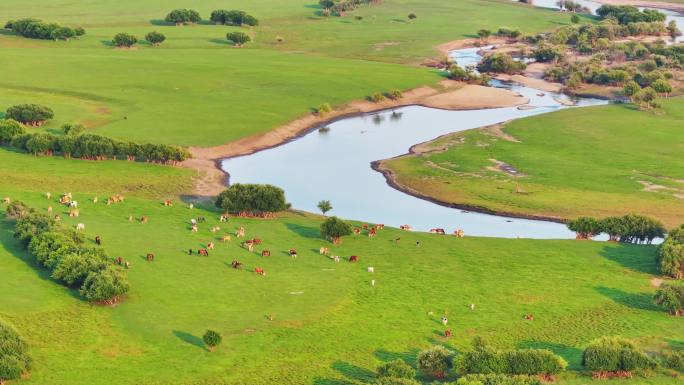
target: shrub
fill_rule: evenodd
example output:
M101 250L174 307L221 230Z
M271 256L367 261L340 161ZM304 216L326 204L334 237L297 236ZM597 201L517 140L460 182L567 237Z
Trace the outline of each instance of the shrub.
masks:
M64 123L61 128L64 134L66 135L70 135L75 136L80 134L84 132L85 128L82 124L78 124Z
M20 105L16 105L8 108L6 112L5 118L14 120L21 123L33 126L40 126L46 121L54 117L54 113L52 109L46 106L34 104L22 104Z
M189 9L175 9L165 16L165 21L176 24L177 26L187 24L192 24L201 21L201 16L197 11Z
M379 366L377 370L377 375L379 378L390 377L394 378L411 379L415 377L416 373L414 369L404 361L400 359L398 359L385 363Z
M684 372L684 351L674 351L670 352L667 352L662 355L661 359L665 367L682 372Z
M0 121L0 144L9 144L15 136L22 135L26 133L25 128L17 121L13 119L5 119Z
M452 366L452 361L453 353L444 347L437 345L420 352L417 357L419 370L426 375L438 378L444 378L449 370Z
M341 243L341 237L346 236L351 234L352 230L351 226L347 223L337 217L334 216L327 219L321 225L320 229L321 235L335 244Z
M604 337L591 342L584 352L582 362L587 369L594 372L614 372L623 371L630 372L635 370L650 369L655 368L656 364L653 360L640 350L631 342L625 339L618 337Z
M403 97L403 93L400 90L396 89L387 93L387 97L393 100L398 100L402 98Z
M580 217L574 220L568 221L567 225L568 229L576 233L577 233L577 239L588 239L602 232L602 227L600 221L590 217Z
M251 38L246 34L242 32L229 32L226 36L227 40L228 40L234 44L235 46L240 47L247 43L251 41Z
M374 92L369 98L370 101L377 103L381 102L385 100L385 95L379 92Z
M332 111L332 108L329 103L322 103L317 109L317 113L320 115L324 115Z
M210 20L217 24L228 24L240 26L245 25L254 26L258 25L258 20L254 16L250 15L243 11L235 10L216 10L211 13Z
M222 342L222 338L220 334L218 332L211 330L207 330L203 336L203 341L208 347L211 352L212 350Z
M657 260L659 271L663 274L678 279L684 278L684 224L678 228L673 230L672 229L662 244L658 247Z
M27 205L20 201L12 201L8 206L6 210L7 216L11 219L18 219L28 214L32 211Z
M534 377L521 375L517 376L511 376L500 374L470 374L459 378L454 385L542 385L542 382L538 378Z
M107 304L115 304L129 291L129 285L121 271L112 267L107 268L89 273L82 286L80 292L88 301Z
M540 44L534 51L533 55L537 61L542 62L549 62L561 60L565 57L562 49L552 45L546 44Z
M684 315L684 285L672 283L664 283L659 287L654 296L654 303L660 306L669 313L676 316Z
M484 57L477 67L480 72L506 73L507 74L519 73L525 69L526 67L525 63L513 59L510 55L503 53L496 53Z
M542 349L524 349L501 351L489 347L480 339L475 339L473 343L474 347L473 351L465 352L458 357L457 364L458 372L462 374L496 374L519 375L550 375L559 373L567 368L567 362L559 356L548 350Z
M44 133L35 133L26 141L25 146L26 151L34 155L52 155L54 151L56 142L56 138L50 134Z
M137 43L138 39L133 35L125 33L117 33L113 38L112 42L115 46L120 47L124 47L129 48L133 46Z
M29 371L32 360L28 353L28 345L15 329L11 325L0 319L0 383L10 380L15 380L21 378L21 376Z
M216 206L232 214L240 214L252 216L267 216L276 212L284 211L290 207L286 202L283 189L271 185L249 184L235 184L230 186L217 197Z
M145 40L154 46L158 46L159 45L166 40L166 36L161 33L154 31L150 32L145 35Z
M419 385L421 384L417 381L412 379L405 378L387 377L381 377L372 384L377 385Z
M91 273L100 271L106 269L107 265L107 258L105 254L101 249L83 248L77 252L67 254L60 258L59 262L52 273L52 278L56 279L63 282L68 286L81 286L84 282L87 276Z
M634 95L641 90L641 86L636 82L632 80L629 80L623 87L623 92L626 96L630 97Z

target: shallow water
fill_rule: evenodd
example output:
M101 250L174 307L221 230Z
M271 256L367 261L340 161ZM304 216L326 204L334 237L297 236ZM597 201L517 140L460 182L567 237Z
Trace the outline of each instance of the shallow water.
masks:
M371 162L404 154L412 145L430 140L445 134L489 125L513 119L555 111L564 108L554 98L568 99L563 95L549 93L538 97L538 90L495 82L494 85L511 89L530 99L530 104L538 108L520 111L516 107L466 111L450 111L414 106L349 118L329 124L327 132L315 131L281 146L245 156L223 160L222 168L230 173L230 183L269 183L283 188L294 208L315 212L317 202L323 199L330 200L334 208L329 214L345 218L396 226L407 224L420 231L438 227L451 232L456 229L463 229L467 235L502 237L549 238L574 238L574 234L558 223L518 219L463 211L438 205L403 193L389 186L383 175L370 167ZM477 49L454 51L453 56L462 66L478 62ZM578 102L578 106L605 104L608 102L584 98Z

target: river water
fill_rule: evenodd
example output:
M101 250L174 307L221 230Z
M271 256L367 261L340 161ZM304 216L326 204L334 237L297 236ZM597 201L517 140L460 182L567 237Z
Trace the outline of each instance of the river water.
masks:
M519 219L469 212L443 206L405 194L389 186L383 175L371 169L371 162L404 154L412 145L430 140L442 135L568 108L553 98L568 99L564 95L549 93L538 97L539 91L521 86L493 82L494 86L508 88L527 97L534 109L521 110L515 107L464 111L451 111L412 106L343 119L329 124L324 132L317 130L278 147L261 151L254 154L222 160L222 168L230 174L230 183L269 183L283 188L294 208L313 212L317 211L316 203L323 199L330 200L334 208L330 213L344 218L396 226L407 224L419 231L426 231L432 228L444 228L449 232L461 228L469 235L513 238L517 237L545 239L574 238L574 234L561 224L551 222ZM462 66L479 62L478 49L465 49L452 52L453 58ZM608 102L592 99L577 100L577 107L605 104Z

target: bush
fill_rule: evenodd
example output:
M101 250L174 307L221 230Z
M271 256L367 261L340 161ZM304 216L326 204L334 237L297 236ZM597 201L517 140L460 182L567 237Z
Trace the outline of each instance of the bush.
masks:
M129 285L125 277L120 270L110 267L104 269L89 273L82 286L80 292L88 301L107 304L115 304L129 291Z
M640 350L631 342L625 339L618 337L603 337L592 342L584 351L582 363L589 370L595 372L609 372L642 370L655 368L656 364L653 360Z
M11 219L19 219L32 212L30 208L21 201L12 201L8 206L6 210L7 217Z
M522 376L509 376L501 374L470 374L459 378L454 385L540 385L544 384L537 378L535 377L520 375Z
M377 380L372 384L377 385L421 385L418 381L411 379L404 378L388 377L382 377Z
M662 355L661 359L664 366L671 369L681 372L684 372L684 351L673 351L671 352L667 352Z
M246 34L242 32L229 32L226 36L227 40L228 40L234 44L235 46L240 47L247 43L251 41L251 38Z
M15 329L11 325L0 319L0 383L4 383L4 381L20 379L23 374L28 372L30 368L32 360L28 353L28 345Z
M669 313L676 316L684 315L684 285L672 283L664 283L659 287L654 296L654 303L660 306Z
M82 249L77 252L67 254L60 258L59 262L52 273L52 278L62 282L68 286L81 286L84 282L87 276L91 273L98 272L107 268L107 257L101 249L86 248L88 249Z
M347 223L337 217L334 216L327 219L322 223L320 229L321 235L335 244L341 243L341 237L346 236L351 234L352 230L351 226Z
M129 48L133 46L137 43L138 40L136 36L130 34L124 33L117 33L113 38L112 42L115 46L120 47L124 47Z
M17 121L13 119L5 119L0 121L0 144L10 144L12 140L15 136L22 135L26 133L25 128Z
M657 260L659 271L663 274L678 279L684 278L684 224L678 228L673 230L672 229L662 244L658 247Z
M289 206L285 199L284 191L277 187L271 185L249 184L235 184L230 186L218 196L215 205L229 213L246 215L251 216L267 216L277 212L287 210Z
M513 74L522 72L526 67L525 63L513 59L510 55L503 53L496 53L484 57L477 67L480 72L487 72Z
M396 378L411 379L415 377L416 373L414 369L401 359L397 359L392 361L385 363L379 366L377 370L377 376L380 378L389 377Z
M332 108L330 104L328 103L323 103L318 107L316 112L320 115L324 115L332 111Z
M452 366L452 361L453 353L444 347L439 345L437 345L420 352L417 358L419 368L422 373L428 376L439 378L444 378L449 370Z
M7 119L12 119L21 123L33 126L40 126L46 121L54 117L54 113L52 109L45 106L34 104L23 104L21 105L16 105L8 108L5 117Z
M189 9L176 9L167 14L165 21L178 25L191 24L201 21L201 16L197 11Z
M580 217L574 220L568 221L567 225L568 229L576 233L577 233L577 239L587 239L591 238L596 235L600 234L602 230L601 222L595 218L587 217Z
M154 31L150 32L145 35L145 40L154 46L158 46L159 45L166 40L166 36L161 33Z
M462 354L458 357L457 364L458 372L462 374L496 374L519 375L548 375L557 374L565 370L568 363L559 356L548 350L542 349L523 349L503 351L498 350L488 347L480 338L473 341L474 350Z
M84 132L85 128L82 124L78 124L64 123L61 128L64 134L66 135L70 135L75 136L80 134Z
M402 98L403 97L403 93L400 90L396 89L387 93L387 97L393 100L398 100Z
M220 334L218 332L211 330L207 330L203 336L203 341L208 347L211 352L212 350L222 342L222 338Z

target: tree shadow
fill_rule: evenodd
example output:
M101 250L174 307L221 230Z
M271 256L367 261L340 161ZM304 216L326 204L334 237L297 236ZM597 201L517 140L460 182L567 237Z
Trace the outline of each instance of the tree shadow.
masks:
M310 384L315 385L355 385L356 383L341 379L321 378L317 378Z
M100 43L105 46L108 47L115 47L115 44L110 40L100 40Z
M209 39L208 42L214 44L229 46L233 46L233 43L232 43L226 39L212 38L214 39Z
M176 337L183 341L187 343L195 346L203 350L207 351L207 349L201 338L199 337L186 332L175 330L174 329L173 333Z
M568 361L570 369L574 370L578 370L582 369L581 362L583 351L579 348L563 344L550 342L538 341L523 341L517 344L517 348L524 349L547 349L561 356Z
M175 24L173 23L168 22L162 19L152 19L148 21L150 22L149 23L156 26L175 26Z
M362 381L366 382L371 380L375 378L375 373L365 368L360 367L349 363L340 361L336 361L330 366L335 370L339 372L351 380L356 381Z
M656 246L633 245L625 244L612 244L609 246L604 246L600 253L600 255L610 260L618 263L622 266L631 270L654 275L658 274L657 266L655 260L655 254ZM644 255L643 251L645 247L649 247L652 249L654 254L647 257Z
M316 227L312 227L299 225L292 223L286 223L286 227L291 231L303 237L311 239L315 239L323 241L323 239L320 234L320 230Z
M619 289L600 286L595 288L597 292L609 298L619 304L635 309L653 311L661 311L652 301L652 296L648 293L629 293Z
M305 7L303 8L316 9L321 10L324 8L319 4L307 4L303 6Z
M4 29L0 28L0 35L11 36L21 36L8 29Z
M403 24L407 24L408 22L407 20L396 18L392 19L393 22L401 23Z
M385 350L377 350L374 354L378 359L384 362L388 362L393 361L399 359L403 361L412 366L417 360L419 350L415 349L405 352L392 352Z

